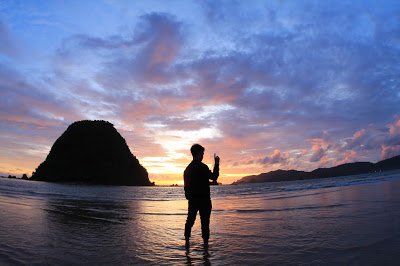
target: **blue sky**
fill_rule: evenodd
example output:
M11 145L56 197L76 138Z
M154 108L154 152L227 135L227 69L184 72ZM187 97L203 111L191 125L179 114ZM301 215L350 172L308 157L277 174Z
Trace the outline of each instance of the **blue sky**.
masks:
M280 169L308 170L356 161L375 161L400 154L400 90L399 86L400 58L400 5L398 1L111 1L0 1L0 173L29 174L44 160L52 144L73 121L85 119L103 119L112 122L127 141L132 151L150 173L150 178L158 183L176 182L190 159L189 148L193 142L203 143L209 156L204 159L211 165L214 151L222 157L222 182L229 183L242 176Z

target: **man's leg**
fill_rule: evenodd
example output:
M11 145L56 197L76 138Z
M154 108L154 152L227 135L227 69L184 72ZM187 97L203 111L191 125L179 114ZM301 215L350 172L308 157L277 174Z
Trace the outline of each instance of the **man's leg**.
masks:
M191 230L196 218L196 215L198 210L198 206L197 205L194 201L190 200L188 202L188 212L187 219L185 225L185 231L184 236L185 234L185 239L187 240L190 238L191 234Z
M210 221L210 217L212 208L211 200L204 200L199 208L200 215L201 221L202 236L204 243L205 247L208 247L208 241L210 233L209 225Z

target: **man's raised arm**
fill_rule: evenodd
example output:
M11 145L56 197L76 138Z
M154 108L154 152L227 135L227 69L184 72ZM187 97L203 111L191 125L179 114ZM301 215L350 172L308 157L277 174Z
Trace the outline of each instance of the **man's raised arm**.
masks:
M216 181L218 179L219 173L219 167L220 159L218 155L217 157L215 153L214 155L214 166L212 174L210 175L210 179L214 181Z

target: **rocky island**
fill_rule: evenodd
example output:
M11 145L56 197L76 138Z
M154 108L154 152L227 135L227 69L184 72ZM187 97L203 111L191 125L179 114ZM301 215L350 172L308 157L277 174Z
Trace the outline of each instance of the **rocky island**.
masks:
M146 186L155 184L150 182L147 171L139 162L137 158L132 154L125 140L117 131L111 123L106 121L95 121L86 120L75 122L69 126L65 132L55 141L45 161L40 164L32 175L31 180L47 181L52 182L79 182L95 184L116 185L137 185Z

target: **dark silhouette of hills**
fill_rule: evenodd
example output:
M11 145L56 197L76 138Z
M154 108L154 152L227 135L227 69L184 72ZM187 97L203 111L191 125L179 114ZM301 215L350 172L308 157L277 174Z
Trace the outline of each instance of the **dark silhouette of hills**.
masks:
M80 182L97 184L116 185L155 185L149 181L147 171L139 162L131 152L123 137L117 131L112 124L106 121L92 121L87 120L75 122L70 125L67 129L56 141L53 145L45 161L40 164L32 175L31 180L36 180L54 182Z
M258 175L247 176L240 179L232 183L234 184L251 183L269 182L290 181L307 179L320 178L324 178L342 176L352 175L375 172L391 170L400 169L400 155L378 162L379 163L362 162L348 163L329 168L319 168L309 172L293 170L278 170L260 174Z
M20 179L27 180L29 179L27 175L25 174L24 174L19 178L17 176L13 175L4 176L0 176L0 178L6 178L15 179Z

